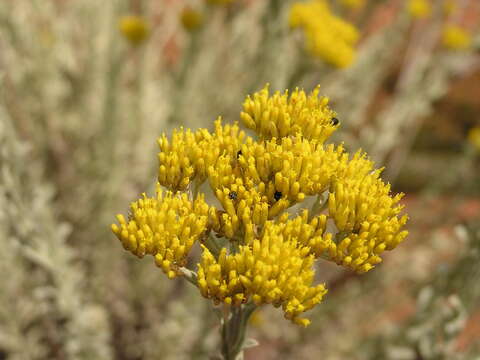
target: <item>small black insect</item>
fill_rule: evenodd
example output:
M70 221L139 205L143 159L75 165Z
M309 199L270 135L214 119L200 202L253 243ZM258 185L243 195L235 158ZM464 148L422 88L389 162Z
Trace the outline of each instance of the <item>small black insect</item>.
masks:
M277 201L281 199L282 195L282 193L278 191L277 190L274 194L274 199Z
M337 118L333 117L331 120L331 124L334 126L338 125L339 124L339 120Z
M230 192L228 196L230 198L228 199L235 200L237 199L237 193L235 191L231 191L233 192Z
M242 150L239 150L236 155L236 158L239 159L239 158L242 154Z

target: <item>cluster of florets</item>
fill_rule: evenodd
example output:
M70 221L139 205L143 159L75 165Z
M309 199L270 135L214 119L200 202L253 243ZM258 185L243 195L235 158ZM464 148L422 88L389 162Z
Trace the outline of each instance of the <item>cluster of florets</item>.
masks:
M340 146L324 143L339 126L335 113L328 107L328 98L320 97L318 88L308 95L302 91L269 94L268 86L245 100L240 117L244 124L257 134L258 138L247 136L237 123L224 125L218 118L214 131L181 129L173 133L170 140L164 134L159 140L159 164L157 197L143 198L132 204L128 220L118 214L119 225L112 225L112 229L127 250L138 256L153 255L156 263L169 277L184 276L187 257L193 245L198 241L202 252L196 271L189 270L203 297L235 307L245 303L266 304L282 307L286 318L305 326L310 321L299 316L320 302L327 291L324 284L314 284L314 263L318 258L327 259L360 273L366 272L382 261L381 256L385 250L393 250L408 234L403 228L408 216L398 216L403 207L399 203L402 195L390 196L390 186L380 179L381 170L375 170L371 161L361 151L351 156ZM218 205L214 207L200 190L206 186L210 187Z
M328 0L311 0L304 2L297 2L291 7L290 14L290 26L293 28L300 28L304 31L305 44L306 50L312 55L322 59L329 64L339 68L343 68L352 64L355 58L356 53L355 46L359 38L359 33L355 26L342 18L335 15L330 8Z

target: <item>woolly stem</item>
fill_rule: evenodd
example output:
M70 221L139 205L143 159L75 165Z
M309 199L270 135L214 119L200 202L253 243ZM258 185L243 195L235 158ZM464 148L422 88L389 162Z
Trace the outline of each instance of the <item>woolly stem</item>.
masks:
M224 317L222 321L221 336L221 352L224 360L238 360L243 359L243 348L248 320L257 306L251 303L250 304L225 308Z

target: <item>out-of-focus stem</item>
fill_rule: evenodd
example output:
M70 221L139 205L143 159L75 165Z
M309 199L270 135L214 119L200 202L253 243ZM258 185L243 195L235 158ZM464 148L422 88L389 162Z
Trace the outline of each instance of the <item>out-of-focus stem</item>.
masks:
M312 69L310 65L310 62L308 58L308 54L307 56L303 57L293 73L291 75L289 80L288 81L287 88L292 90L301 85L302 80Z
M107 144L104 144L109 155L108 161L111 162L114 152L114 141L116 132L114 130L114 124L116 104L116 86L119 76L121 68L121 61L116 50L117 41L116 40L116 27L112 26L107 52L108 64L107 75L105 79L105 95L103 107L103 133L107 139ZM113 5L112 23L116 20L116 15L118 12L118 5Z
M190 68L195 62L196 58L199 53L199 44L202 37L203 32L205 31L203 25L198 31L192 32L188 46L184 55L182 59L181 67L175 77L174 90L175 94L173 98L173 103L167 123L170 126L176 123L178 120L179 111L182 105L182 94L185 87L187 76Z

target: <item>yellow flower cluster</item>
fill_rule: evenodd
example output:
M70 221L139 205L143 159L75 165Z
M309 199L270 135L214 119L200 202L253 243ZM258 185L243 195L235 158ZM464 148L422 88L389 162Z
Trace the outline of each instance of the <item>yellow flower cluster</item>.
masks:
M442 42L445 47L452 50L463 50L467 49L471 46L472 40L471 35L464 29L456 25L451 24L445 26L443 30L442 37Z
M202 295L216 302L236 306L247 303L281 305L287 318L302 326L310 322L300 315L320 302L326 292L325 285L313 285L315 259L323 258L362 273L368 271L381 261L382 252L396 247L408 234L403 228L408 216L401 216L400 195L390 196L390 186L380 179L381 170L375 170L371 161L359 151L351 158L343 147L324 143L340 124L328 104L328 98L319 97L319 87L309 94L297 89L292 92L270 94L266 87L245 100L240 117L244 124L258 135L258 139L246 135L237 124L222 124L221 118L216 121L214 131L181 129L174 131L170 140L165 134L159 139L159 184L169 190L165 196L160 188L156 199L144 198L132 204L132 213L128 222L122 215L118 216L119 225L113 225L112 229L126 249L138 256L149 254L155 256L156 262L170 278L183 274L188 253L195 241L201 241L203 251L196 275L196 283ZM219 204L217 208L206 203L203 196L196 194L202 183L208 183ZM306 206L308 197L317 197L315 204L310 211Z
M145 19L139 16L133 15L129 15L127 16L123 16L119 21L119 28L122 35L133 45L139 45L145 41L148 37L150 33L150 28L148 24Z
M407 222L408 216L398 217L404 206L398 204L403 194L390 197L390 185L384 183L379 177L382 170L373 170L373 164L360 153L356 153L352 160L346 164L345 168L340 167L337 176L331 186L328 205L330 215L339 231L337 235L337 246L330 250L332 258L338 263L351 268L359 272L365 272L381 261L380 254L385 250L391 250L403 241L409 232L400 230Z
M335 244L333 241L333 234L326 232L327 223L328 219L327 215L323 214L312 217L309 221L309 211L305 209L299 215L294 218L289 220L289 213L283 213L279 218L275 226L282 235L287 238L295 238L303 246L310 248L310 253L314 255L316 259L326 253L334 256L333 250L335 250Z
M334 174L340 159L348 157L341 146L337 147L330 145L324 147L299 136L282 138L279 144L273 139L259 143L248 140L240 149L238 158L234 161L228 156L220 157L216 167L211 166L209 170L209 182L217 197L225 210L214 221L213 227L216 231L229 238L233 239L239 230L244 236L244 240L247 244L253 239L256 227L264 225L267 219L272 219L288 208L303 201L306 196L320 194L327 189Z
M313 255L309 255L310 248L301 246L294 237L285 237L274 223L267 222L262 235L260 239L255 239L251 245L241 245L236 253L229 255L224 247L217 260L206 248L203 253L202 260L198 267L198 285L203 296L214 299L217 303L221 302L236 305L252 300L256 305L267 304L272 304L277 307L282 306L286 318L291 320L300 325L306 326L310 323L308 319L297 317L302 313L310 309L322 300L323 295L327 292L323 284L312 286L314 271L312 267L314 260Z
M307 139L313 139L322 143L338 128L338 121L335 117L335 113L328 107L329 98L325 97L319 97L319 86L308 95L304 91L300 91L298 88L289 95L288 90L283 93L277 92L270 96L268 84L266 87L252 96L248 96L243 105L243 110L240 115L245 126L253 130L265 139L278 138L294 135L300 135Z
M147 254L154 256L156 264L171 278L181 274L178 269L185 265L188 253L195 242L201 238L207 231L209 207L204 200L202 195L197 197L193 202L189 200L186 194L175 195L169 192L164 195L163 191L158 187L156 198L147 198L144 193L143 198L131 204L131 214L127 221L123 215L116 215L119 225L113 224L112 230L122 243L124 248L140 258Z
M312 0L304 2L297 2L291 7L290 14L290 26L293 28L303 28L307 51L314 56L322 59L329 64L339 68L344 68L352 64L356 53L355 46L359 38L358 30L350 23L333 14L330 8L329 3L325 0Z
M418 19L423 18L429 17L432 11L432 8L431 4L429 0L409 0L407 6L407 10L409 14L413 17Z
M237 124L222 126L220 117L215 123L215 131L212 135L205 129L201 129L195 132L188 129L175 130L170 141L164 133L158 141L160 152L158 155L159 163L158 181L164 186L173 191L185 191L189 185L196 177L199 182L203 182L206 178L208 167L215 164L221 154L226 153L230 155L236 154L245 135L239 128Z

